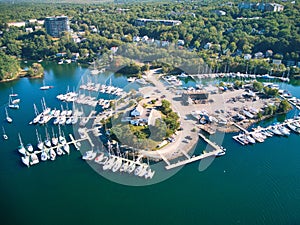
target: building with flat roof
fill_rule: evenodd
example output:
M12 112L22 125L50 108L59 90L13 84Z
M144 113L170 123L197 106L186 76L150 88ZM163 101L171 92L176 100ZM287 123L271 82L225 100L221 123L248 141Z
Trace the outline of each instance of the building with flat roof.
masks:
M59 16L55 17L47 17L45 20L45 24L46 32L50 35L54 37L60 37L63 31L64 32L69 32L70 30L69 21L67 16Z
M155 19L148 19L140 18L136 20L135 23L136 26L143 26L149 23L159 23L167 26L171 26L180 25L181 23L181 21L177 20L171 20Z

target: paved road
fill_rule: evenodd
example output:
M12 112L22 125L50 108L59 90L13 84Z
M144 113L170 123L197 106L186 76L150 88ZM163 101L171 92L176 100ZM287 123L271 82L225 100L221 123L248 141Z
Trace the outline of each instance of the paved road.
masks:
M156 70L151 70L148 75L148 80L153 83L154 87L153 87L153 93L157 94L157 90L159 90L161 96L165 95L165 99L171 102L173 110L177 112L180 117L181 125L183 129L182 131L178 131L177 133L175 142L171 143L159 150L155 151L140 151L145 156L157 159L161 159L160 153L162 154L168 159L175 158L182 155L181 150L188 152L194 148L198 140L198 130L193 132L192 129L196 127L196 121L191 118L189 118L193 107L189 106L185 106L181 104L180 97L171 92L172 91L167 90L163 83L159 79L160 74L156 74ZM192 137L189 140L184 138L188 136ZM149 94L149 86L147 89L147 94ZM140 90L143 92L143 89Z

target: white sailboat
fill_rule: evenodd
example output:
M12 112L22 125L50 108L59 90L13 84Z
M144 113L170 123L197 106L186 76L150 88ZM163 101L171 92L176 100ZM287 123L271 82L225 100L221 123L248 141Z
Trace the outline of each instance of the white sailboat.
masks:
M38 123L41 118L41 114L39 113L35 104L33 104L35 113L35 117L32 122L35 124Z
M53 127L52 130L52 136L51 141L53 145L53 146L57 146L58 144L58 139L55 134L54 131Z
M61 146L58 146L56 150L57 155L59 155L59 156L63 154L64 154L64 153Z
M18 148L19 153L24 154L22 155L26 155L27 152L25 148L21 139L20 133L18 133L19 140L20 144Z
M5 134L5 130L3 126L2 125L3 135L3 139L6 140L8 139L8 137L6 133Z
M36 130L36 134L38 143L37 145L38 149L42 150L44 148L44 144L42 140L40 138L38 134L37 128Z
M9 117L6 106L5 108L6 116L6 120L9 124L10 123L12 122L12 118L10 117Z
M51 147L51 143L50 138L46 127L45 130L46 138L44 142L47 147L50 148Z
M24 165L25 164L28 168L30 165L30 156L26 155L25 155L21 157L21 159Z
M43 86L40 87L40 90L47 90L53 88L54 86L45 85L45 81L43 79Z

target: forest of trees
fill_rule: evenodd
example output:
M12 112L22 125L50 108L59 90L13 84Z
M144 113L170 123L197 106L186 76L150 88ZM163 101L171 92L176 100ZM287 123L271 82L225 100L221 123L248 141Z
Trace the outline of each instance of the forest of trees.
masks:
M16 4L12 8L10 4L1 4L0 11L1 15L0 22L0 30L4 33L0 34L0 48L8 55L26 59L53 59L58 52L67 52L67 57L71 57L73 53L79 53L81 61L90 62L114 46L120 46L124 43L133 41L133 37L146 35L150 38L177 43L178 40L183 40L186 48L190 51L194 51L207 64L212 71L260 73L260 74L269 73L280 75L285 74L295 75L299 74L299 69L294 67L287 68L284 64L277 66L264 59L253 59L247 60L243 59L244 54L264 53L271 49L274 55L270 58L281 59L285 62L290 61L298 62L300 51L300 3L280 2L284 7L284 12L264 12L257 10L242 10L237 7L238 1L234 1L234 6L230 6L224 1L212 1L208 3L201 1L183 1L181 2L145 3L111 4L113 3L99 5L92 4ZM18 21L25 21L31 19L42 19L54 15L67 15L70 19L70 27L75 32L81 32L83 42L78 43L74 42L70 34L66 33L59 39L54 39L46 33L44 28L30 33L25 33L25 28L7 27L7 22ZM171 19L180 20L183 24L176 26L167 26L160 24L148 24L144 26L134 26L137 18ZM223 10L227 14L219 17L213 10ZM208 42L213 44L208 50L203 48ZM90 27L95 26L98 32L92 32ZM34 29L37 24L26 24Z

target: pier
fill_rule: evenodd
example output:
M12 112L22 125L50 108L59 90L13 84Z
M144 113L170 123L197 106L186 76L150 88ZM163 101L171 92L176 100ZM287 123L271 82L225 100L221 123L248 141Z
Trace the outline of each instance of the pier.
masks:
M191 157L185 152L182 150L180 151L188 158L185 160L176 162L176 163L171 164L169 163L165 168L168 170L181 166L194 162L200 160L210 157L214 157L218 156L219 153L224 152L224 148L211 141L202 134L200 132L198 135L207 143L213 147L214 149L213 151L209 152L202 153L201 155L196 156L194 155Z
M246 129L235 123L233 123L233 125L240 129L242 131L247 134L248 133L249 133Z

